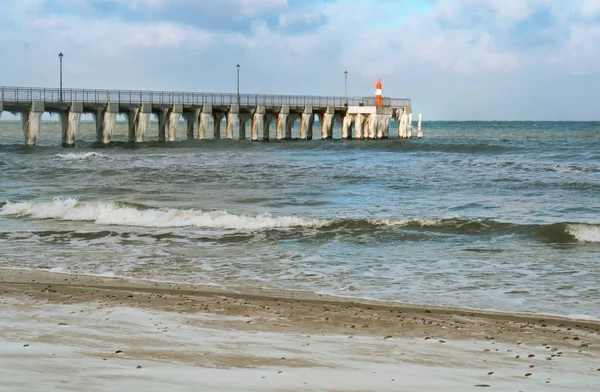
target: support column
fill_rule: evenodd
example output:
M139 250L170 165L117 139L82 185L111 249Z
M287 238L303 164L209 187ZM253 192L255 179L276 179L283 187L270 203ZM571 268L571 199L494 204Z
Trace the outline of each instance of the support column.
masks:
M183 116L186 121L187 139L192 141L195 137L194 133L194 128L196 121L199 117L200 110L190 110L192 111L187 111L183 113Z
M361 113L357 113L355 116L355 120L354 123L355 127L354 132L354 138L357 139L362 139L363 137L363 128L365 120L365 115Z
M274 120L276 123L276 115L271 113L267 113L265 116L265 125L263 135L263 140L266 141L266 140L270 140L270 125Z
M240 113L239 116L240 122L238 135L234 134L234 138L235 140L237 135L237 140L245 140L246 138L246 128L247 122L253 118L253 113Z
M365 139L375 139L376 130L378 121L379 119L377 114L369 114L365 116L364 138Z
M412 136L413 127L412 124L412 112L411 108L408 108L408 122L406 138L411 138Z
M292 132L296 119L300 118L299 114L295 113L290 113L287 118L287 122L286 126L285 137L286 140L290 140L292 137Z
M422 138L422 115L420 112L418 115L418 123L417 136L418 138Z
M167 119L169 115L171 109L169 108L160 108L158 112L156 113L158 124L158 140L162 142L166 140L166 135Z
M183 104L174 104L169 114L168 119L168 130L167 139L170 143L176 140L176 134L178 129L180 117L183 112Z
M380 139L388 139L389 137L389 127L392 115L385 115L381 117L380 118L377 128L377 138Z
M266 129L267 122L266 119L266 107L263 105L258 105L252 118L252 131L251 138L254 142L259 139L259 134L262 134L263 140L265 140L264 136L266 131L268 133L268 129ZM268 140L268 134L267 138Z
M209 134L210 121L213 115L212 112L212 105L208 104L204 104L198 118L198 138L202 140L206 138ZM213 138L214 136L214 130L213 132Z
M100 107L96 108L94 115L96 123L96 141L105 145L110 144L111 137L114 132L116 124L116 120L119 108L117 103L108 103L106 107Z
M288 124L289 120L289 106L282 106L279 113L277 114L276 123L276 140L282 140L287 133Z
M326 112L320 115L320 120L322 128L321 137L323 139L331 139L333 136L333 131L334 115L335 115L333 107L327 107Z
M402 139L406 137L406 110L405 108L401 108L397 110L398 126L398 138Z
M214 126L213 131L213 138L216 139L221 139L221 123L224 116L224 113L219 112L215 112L213 115L213 122Z
M353 115L349 114L346 113L343 117L342 122L342 139L352 139L352 125L354 121Z
M62 134L62 147L74 147L76 135L79 130L81 114L83 111L83 102L72 102L71 106L65 111L59 113L61 122Z
M230 108L229 112L227 113L226 124L226 139L233 139L233 135L235 134L239 135L240 127L240 122L239 105L233 104Z
M128 122L128 142L139 142L143 141L143 135L139 135L140 139L138 137L137 132L137 126L138 116L141 109L139 108L129 108L128 112L126 113Z
M150 116L152 109L151 103L144 103L138 108L130 109L128 116L129 130L129 141L132 142L133 141L138 143L144 141L146 132L149 127L150 121Z
M300 137L298 137L302 140L311 140L313 136L313 131L314 117L313 110L312 106L306 106L303 112L300 117Z
M32 146L36 144L40 129L41 123L41 116L45 109L44 102L33 101L30 109L22 113L22 126L24 133L26 146Z

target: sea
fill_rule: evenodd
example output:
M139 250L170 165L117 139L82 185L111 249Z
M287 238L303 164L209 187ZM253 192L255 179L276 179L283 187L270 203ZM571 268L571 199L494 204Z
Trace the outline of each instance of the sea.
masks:
M331 140L238 141L230 140L186 140L184 123L180 125L176 142L158 142L156 123L152 123L145 143L127 143L126 126L121 117L110 147L95 145L95 123L83 120L75 148L61 148L60 124L53 118L43 121L37 147L25 147L20 121L0 121L0 268L38 270L219 286L227 289L244 287L307 291L346 297L513 312L527 312L593 319L600 319L600 122L423 122L423 139L341 140L338 126ZM392 137L398 126L392 123Z

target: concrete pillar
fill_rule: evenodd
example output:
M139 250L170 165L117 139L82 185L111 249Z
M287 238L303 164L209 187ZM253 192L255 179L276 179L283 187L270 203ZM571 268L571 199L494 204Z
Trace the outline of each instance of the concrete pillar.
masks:
M289 120L289 106L282 106L279 113L277 114L276 123L276 139L279 140L283 139L287 132Z
M412 119L412 112L410 108L408 108L408 122L406 138L411 138L412 136L413 127L412 124L413 120Z
M66 111L60 112L60 116L62 132L62 143L63 147L74 147L76 135L79 130L81 114L83 111L83 102L73 102L70 107Z
M174 104L170 111L167 119L168 123L167 131L168 129L167 140L172 142L176 140L176 134L178 129L180 117L183 112L183 104Z
M247 136L246 131L247 122L253 118L253 114L251 113L240 113L239 115L240 123L238 136L234 134L234 139L239 140L245 140Z
M367 114L369 115L365 115L364 134L364 139L375 139L376 130L378 121L379 119L377 114Z
M45 109L44 102L33 101L30 109L22 113L22 125L24 133L26 146L32 146L36 144L40 129L41 123L41 116Z
M150 116L152 109L151 103L144 103L138 108L131 108L128 113L129 137L129 142L143 142L145 138L145 133L149 127L150 121Z
M345 114L344 116L343 114L342 125L342 139L347 139L352 138L352 125L354 121L354 115L349 114Z
M208 104L204 104L198 118L198 139L205 139L209 136L209 132L210 122L213 115L212 112L212 105ZM213 136L214 138L214 131Z
M158 123L158 137L159 141L165 141L166 139L166 135L167 119L169 115L171 109L169 108L160 108L156 115Z
M266 132L268 140L268 128L266 129L267 125L266 116L266 107L263 105L258 105L252 117L252 131L251 138L254 142L259 139L259 135L262 134L263 140L265 140L264 136Z
M226 124L226 139L233 139L234 134L239 135L240 127L240 118L239 105L233 104L230 108L229 112L227 113Z
M364 136L363 132L365 120L365 115L361 113L357 113L355 116L354 125L354 138L357 139L362 139Z
M110 144L111 137L114 132L116 124L116 120L119 108L117 103L108 103L106 107L101 107L97 108L94 114L95 119L96 123L96 138L97 142L106 145Z
M138 115L140 111L140 108L129 108L126 114L128 122L128 142L139 142L143 141L143 135L137 135L136 128Z
M389 136L389 125L391 120L392 114L376 114L375 135L378 139L387 139Z
M406 110L405 108L401 108L397 110L398 126L398 138L402 139L406 137Z
M292 137L293 126L294 126L296 120L300 118L300 115L296 113L290 113L287 118L287 121L285 133L285 139L289 141Z
M422 115L420 112L418 115L418 121L417 136L418 138L422 138Z
M300 118L300 140L311 140L313 136L313 131L314 117L313 110L312 106L306 106Z
M213 138L216 139L221 139L221 123L224 116L224 113L219 112L215 112L213 115L213 126L214 124L213 133Z
M334 112L334 108L330 107L327 107L326 112L320 115L320 120L322 128L321 131L321 139L331 139L333 136L333 126L335 113Z
M195 137L194 133L194 128L196 121L199 117L200 110L194 110L190 111L183 112L183 116L186 122L187 138L189 140L193 140Z
M265 125L263 135L263 140L270 140L270 124L275 121L276 123L276 115L271 113L267 113L265 117Z

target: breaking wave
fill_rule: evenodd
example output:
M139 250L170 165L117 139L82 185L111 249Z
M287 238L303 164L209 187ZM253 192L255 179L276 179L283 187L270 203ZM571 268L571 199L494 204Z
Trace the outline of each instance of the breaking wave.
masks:
M286 216L274 216L270 214L261 214L256 216L231 214L224 211L204 211L195 209L149 208L145 206L114 202L81 202L74 198L57 198L49 202L7 202L0 210L0 216L18 215L41 219L53 219L73 221L91 221L99 224L127 226L154 227L197 227L227 229L252 230L293 227L317 227L323 224L321 220L316 219Z
M56 157L62 160L70 161L85 160L89 160L99 158L106 158L109 156L107 155L95 152L88 152L86 153L65 153L67 154L60 153L56 155Z
M324 233L356 235L365 234L376 236L382 234L393 234L399 231L447 235L501 236L514 234L533 237L545 243L600 243L600 224L569 222L546 224L520 224L494 221L490 219L434 218L406 219L327 219L291 216L279 216L267 213L256 215L233 214L226 211L205 211L198 209L154 208L138 204L115 202L83 202L73 198L56 198L47 202L10 202L0 203L0 216L27 217L37 219L52 219L70 221L86 221L107 225L161 228L192 227L237 230L260 230L294 228L310 228Z

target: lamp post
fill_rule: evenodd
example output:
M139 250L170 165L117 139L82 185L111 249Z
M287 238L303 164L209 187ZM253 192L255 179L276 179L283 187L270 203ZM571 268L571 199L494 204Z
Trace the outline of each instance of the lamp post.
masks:
M239 62L236 66L237 72L237 103L239 106L240 102L240 92L239 88L240 80L240 66Z
M346 107L348 105L347 90L347 80L348 72L346 69L344 72L344 93L345 103Z
M63 102L63 70L62 66L63 62L63 58L64 56L62 52L60 52L58 56L59 57L60 65L60 82L59 97L59 101Z

